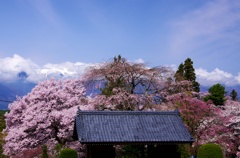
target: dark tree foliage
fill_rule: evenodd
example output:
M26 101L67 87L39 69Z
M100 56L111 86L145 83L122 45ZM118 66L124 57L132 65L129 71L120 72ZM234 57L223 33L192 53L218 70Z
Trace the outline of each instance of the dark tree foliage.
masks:
M123 157L126 158L142 158L146 157L147 153L143 145L127 145L123 146Z
M183 63L181 63L178 68L178 69L175 74L174 76L176 81L181 81L185 80L184 77L184 67Z
M63 149L60 153L60 154L59 158L77 158L78 157L77 153L78 152L73 149L69 148L67 148Z
M208 91L211 94L207 96L204 98L204 102L205 101L211 100L216 106L219 105L224 105L224 103L226 99L225 100L225 95L227 92L225 91L225 87L218 83L219 84L216 84L210 87Z
M175 74L175 76L174 76L176 81L178 82L180 81L187 80L191 82L193 89L195 92L199 92L200 90L199 86L201 85L196 81L196 78L195 69L194 69L192 60L189 58L187 58L184 63L185 64L181 63L178 68L178 69Z
M3 129L6 128L5 122L4 119L5 119L4 114L8 111L4 110L0 110L0 158L7 158L7 156L3 155L3 144L5 143L3 139L6 135L6 133L2 133Z
M3 130L4 129L6 128L5 120L3 119L5 119L4 115L6 112L10 112L7 110L0 110L0 134Z
M104 88L100 88L101 93L104 95L109 96L113 94L113 89L117 87L119 88L123 88L126 87L126 78L124 78L123 74L116 77L115 79L110 76L107 76L112 74L109 74L107 75L105 75L106 82L104 84ZM119 57L114 57L114 61L112 62L110 67L113 68L119 65L119 64L123 64L127 61L119 55L117 56ZM133 90L131 90L131 93L133 93ZM133 88L135 88L134 86Z
M232 100L236 101L237 99L238 94L237 93L235 90L236 89L233 89L230 94L230 95L232 98Z
M42 148L42 157L40 158L48 158L47 147L45 144Z

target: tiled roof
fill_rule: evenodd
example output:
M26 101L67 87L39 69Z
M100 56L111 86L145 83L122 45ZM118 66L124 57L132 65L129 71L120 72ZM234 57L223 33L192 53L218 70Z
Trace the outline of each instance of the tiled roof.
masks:
M75 121L74 130L74 137L82 143L88 143L92 144L97 143L155 143L190 143L194 141L184 125L182 120L178 111L159 112L139 111L78 111Z

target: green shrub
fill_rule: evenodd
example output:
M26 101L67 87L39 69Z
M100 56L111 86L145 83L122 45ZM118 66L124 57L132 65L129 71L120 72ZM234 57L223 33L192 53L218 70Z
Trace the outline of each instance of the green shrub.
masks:
M201 146L200 147L198 151L198 158L223 158L223 154L221 148L220 149L219 145L215 144L205 144Z
M61 150L63 150L64 146L61 144L56 144L56 146L54 148L55 152L54 156L57 158L59 158Z
M45 144L42 148L42 158L48 158L47 150L47 146Z
M6 112L10 112L6 110L0 110L0 158L7 158L7 156L3 155L3 148L4 142L5 144L4 138L7 134L8 133L3 133L2 130L6 128L5 122L4 118L5 119L4 115Z
M76 151L72 149L68 148L64 149L60 152L60 154L59 158L77 158L78 156Z
M178 146L178 152L180 153L181 157L182 158L190 158L191 157L191 153L190 149L191 151L191 146L188 144L181 144L179 145Z

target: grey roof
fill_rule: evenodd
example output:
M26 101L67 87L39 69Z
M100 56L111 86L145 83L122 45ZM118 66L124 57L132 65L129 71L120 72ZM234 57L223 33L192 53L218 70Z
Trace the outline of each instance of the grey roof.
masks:
M194 140L189 133L182 120L178 111L159 112L139 111L78 111L77 115L75 119L74 132L73 138L78 139L81 143L86 144L113 143L115 144L119 143L192 143Z

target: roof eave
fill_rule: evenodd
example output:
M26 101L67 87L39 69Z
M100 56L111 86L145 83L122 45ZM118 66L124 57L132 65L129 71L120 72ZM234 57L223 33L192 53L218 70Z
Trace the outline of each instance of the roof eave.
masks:
M111 141L107 142L88 142L80 141L81 144L92 145L121 145L128 144L143 145L169 145L184 144L191 144L195 141L192 140L190 141L143 141L139 142L127 141L123 142L125 141L121 141L117 142L119 141L113 142L115 141L109 142Z

